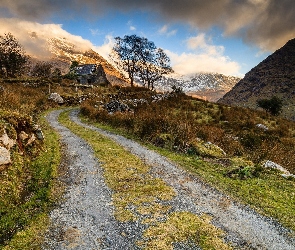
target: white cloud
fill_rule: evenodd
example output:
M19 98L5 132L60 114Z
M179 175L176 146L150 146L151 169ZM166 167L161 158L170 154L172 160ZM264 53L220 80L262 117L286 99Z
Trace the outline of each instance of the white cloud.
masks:
M133 31L137 30L136 29L136 28L133 24L131 20L130 19L127 23L127 25L128 25L130 30Z
M114 43L114 39L112 35L107 35L105 38L104 44L100 46L95 46L94 45L93 50L102 56L106 59L108 58L108 56L110 53L113 47Z
M206 39L206 37L205 33L200 33L199 35L190 38L186 41L188 49L198 51L203 52L210 55L222 55L224 52L224 47L222 46L217 46L210 44L210 39Z
M231 75L242 76L239 72L240 68L240 65L224 55L224 47L211 44L211 40L207 38L204 33L201 33L195 37L191 37L185 41L188 49L191 52L185 52L181 54L178 54L170 51L166 51L167 55L170 57L172 66L176 73L184 75L193 74L197 72L216 72L221 73L227 75Z
M135 31L136 29L136 27L135 26L131 26L128 28L132 31Z
M96 36L101 34L101 32L97 29L90 29L90 31L92 35L92 36Z
M232 61L227 57L223 55L215 55L204 53L199 54L197 53L185 53L179 54L166 50L167 55L171 58L171 64L175 72L182 75L187 75L194 74L198 72L216 72L221 73L227 75L241 76L240 71L240 65L236 62Z
M53 38L64 38L68 42L73 44L78 49L84 51L93 47L92 43L88 40L84 39L80 36L73 35L63 29L61 24L42 24L35 22L24 21L14 18L0 18L0 34L8 33L9 32L18 39L20 43L24 48L28 54L39 58L44 60L51 56L48 50L48 41Z
M158 31L159 34L168 36L168 37L176 35L177 31L176 29L172 30L169 30L169 26L167 25L165 25L161 27Z

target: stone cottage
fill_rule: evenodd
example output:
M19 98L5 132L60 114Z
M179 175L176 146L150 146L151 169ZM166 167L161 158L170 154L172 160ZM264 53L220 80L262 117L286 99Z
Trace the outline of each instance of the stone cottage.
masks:
M77 76L77 79L78 83L82 84L97 85L102 85L104 86L110 84L106 77L106 75L102 66L103 65L91 64L83 64L85 65L80 65L76 67L75 72Z

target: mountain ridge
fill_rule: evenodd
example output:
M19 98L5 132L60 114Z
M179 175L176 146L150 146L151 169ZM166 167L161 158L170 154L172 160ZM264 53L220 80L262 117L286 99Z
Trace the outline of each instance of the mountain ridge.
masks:
M165 76L160 80L155 83L155 89L162 91L171 91L173 86L180 87L186 94L206 100L215 102L232 88L241 78L232 76L227 76L219 73L200 72L190 75L182 75L174 74Z
M295 90L295 38L290 40L282 47L269 56L246 74L244 78L235 85L232 90L223 96L218 102L225 104L239 106L243 106L256 109L258 108L256 104L257 100L261 99L270 98L276 96L282 99L284 104L281 116L287 118L294 120L295 118L295 96L294 98Z

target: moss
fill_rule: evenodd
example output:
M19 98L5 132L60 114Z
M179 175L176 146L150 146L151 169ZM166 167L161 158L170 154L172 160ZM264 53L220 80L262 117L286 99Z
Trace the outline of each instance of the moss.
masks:
M21 155L16 151L13 152L13 164L0 173L0 248L9 249L38 249L37 245L42 243L43 228L45 230L48 220L45 213L48 213L54 201L58 198L57 185L56 178L58 174L58 168L60 161L60 156L58 135L42 120L42 126L45 137L44 148L39 153L38 157L32 159L27 156Z
M160 222L153 226L149 228L145 231L144 235L148 240L144 242L138 242L139 245L145 249L161 249L166 250L173 249L173 244L181 242L193 241L204 250L209 249L224 250L232 248L223 241L224 232L214 226L210 222L210 217L206 215L200 217L196 215L189 212L175 212L170 215L166 222Z
M191 147L192 151L196 153L198 155L206 157L210 157L221 158L225 157L226 154L225 153L221 148L214 144L209 142L205 142L201 140L196 140L191 143Z

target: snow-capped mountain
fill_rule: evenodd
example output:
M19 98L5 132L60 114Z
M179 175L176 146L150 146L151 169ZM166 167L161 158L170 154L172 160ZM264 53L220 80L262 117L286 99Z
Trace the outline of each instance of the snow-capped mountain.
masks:
M197 73L193 75L184 75L174 74L166 76L154 84L155 89L162 92L171 91L173 86L180 87L186 94L211 101L216 101L222 97L226 93L231 90L236 83L241 79L237 77L227 76L216 73ZM113 67L107 60L91 49L77 47L64 38L54 38L49 41L49 50L52 55L52 62L58 67L62 69L63 73L67 73L70 65L72 61L77 61L81 64L102 64L108 80L110 81L112 85L128 85L123 74Z
M216 101L222 97L226 93L231 90L240 79L240 78L232 76L226 76L222 74L214 73L198 73L191 75L184 75L172 74L163 78L155 83L154 86L158 91L171 91L173 86L181 88L186 94L210 101Z

